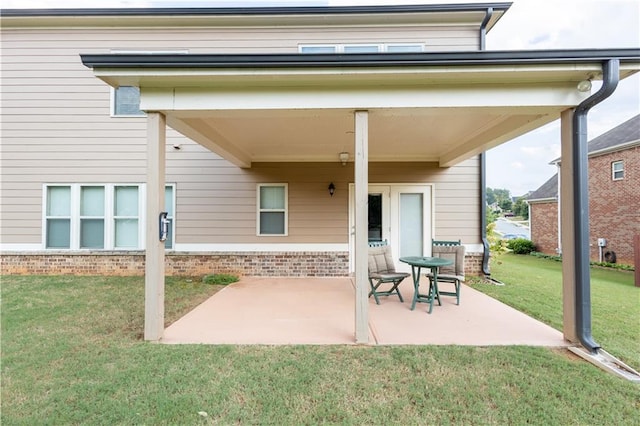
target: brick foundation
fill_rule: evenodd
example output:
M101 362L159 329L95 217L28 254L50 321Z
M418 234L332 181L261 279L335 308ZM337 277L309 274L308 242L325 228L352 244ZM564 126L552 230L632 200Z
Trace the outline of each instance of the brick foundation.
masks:
M231 252L227 253L167 253L165 260L165 273L170 276L199 276L214 273L233 273L242 276L308 277L337 277L349 275L349 260L347 252ZM58 252L38 252L36 253L3 253L0 260L2 274L26 275L30 274L53 275L96 275L119 276L143 276L145 271L144 252L107 252L78 253ZM465 262L466 273L470 275L480 275L482 264L482 253L468 253Z

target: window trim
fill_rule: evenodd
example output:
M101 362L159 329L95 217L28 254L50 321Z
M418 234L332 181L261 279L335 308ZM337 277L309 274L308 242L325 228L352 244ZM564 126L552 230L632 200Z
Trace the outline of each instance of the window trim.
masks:
M79 251L83 252L98 251L135 251L144 250L146 245L146 184L142 183L44 183L42 193L42 203L41 246L43 250L52 251ZM104 219L104 248L81 248L80 243L80 233L81 219L88 217L81 215L81 192L83 187L99 187L104 188L104 215L100 218ZM116 216L114 211L115 191L116 187L138 187L138 239L136 248L115 247L115 222ZM66 187L70 189L70 216L49 216L47 208L48 196L48 190L52 187ZM47 247L48 219L68 219L70 224L69 248ZM166 247L167 250L174 250L176 245L176 214L177 198L176 193L177 187L176 183L166 183L164 187L171 187L173 191L172 202L173 215L171 217L172 247Z
M256 185L256 236L263 237L284 237L288 236L288 216L289 212L288 205L288 183L260 183ZM260 189L263 187L284 187L284 209L266 209L264 210L260 208ZM262 234L260 231L261 227L260 218L261 213L266 212L280 212L281 210L284 214L284 230L283 234Z
M622 160L619 160L611 162L611 173L612 179L613 181L617 181L624 180L624 161ZM620 165L622 167L618 170L616 170L616 165ZM621 174L621 176L617 178L616 174Z

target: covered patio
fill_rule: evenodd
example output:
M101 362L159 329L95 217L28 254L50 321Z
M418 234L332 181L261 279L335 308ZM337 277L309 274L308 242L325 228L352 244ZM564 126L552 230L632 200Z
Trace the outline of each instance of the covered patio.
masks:
M265 340L271 334L293 342L296 331L283 328L286 324L309 325L302 336L320 336L312 327L337 327L328 333L340 342L389 344L409 343L506 344L525 344L526 330L515 331L510 337L474 340L472 334L494 332L513 325L507 309L492 307L492 301L472 302L472 289L466 289L462 307L443 305L430 316L391 299L378 306L367 300L367 211L370 162L428 161L446 169L560 117L562 132L562 196L564 339L575 342L590 334L588 255L584 255L584 210L586 182L581 147L586 136L586 111L614 91L618 80L638 71L638 50L628 49L565 51L455 52L419 54L309 54L228 55L134 54L81 55L84 64L94 69L95 75L113 87L132 85L141 88L141 109L147 112L147 162L145 340L171 342L201 327L219 330L229 327L228 338L240 339L239 329L255 332ZM352 257L354 277L327 281L339 287L323 297L318 296L328 284L315 286L299 303L285 302L314 280L306 279L279 298L277 279L267 279L258 287L250 280L230 287L210 300L211 309L198 308L181 322L196 318L179 332L180 322L164 331L164 242L158 239L158 217L164 206L166 127L171 127L235 165L247 169L257 162L334 162L338 153L350 152L354 165L354 227L345 230L345 240L353 235ZM590 89L580 89L594 79L604 79L603 89L590 97ZM255 285L254 293L237 300L231 297L245 286ZM552 346L561 345L562 335L552 331L550 340ZM314 311L325 312L315 322L303 315ZM277 318L274 314L298 310L300 315ZM269 320L272 333L259 332ZM206 315L217 315L225 308L229 312L209 320ZM255 135L276 135L275 139L259 138ZM488 322L474 328L485 315ZM482 229L478 229L476 243L480 242Z
M301 344L322 345L354 343L353 334L355 284L353 278L283 278L245 277L241 281L226 287L167 328L160 342L170 344L261 344L270 345ZM413 285L408 278L400 286L404 304L396 296L380 297L380 305L376 305L373 298L369 298L368 345L471 345L475 346L514 345L565 347L569 345L560 332L466 285L462 288L461 303L458 307L453 297L442 296L442 306L435 306L431 315L426 304L418 304L414 311L410 310Z

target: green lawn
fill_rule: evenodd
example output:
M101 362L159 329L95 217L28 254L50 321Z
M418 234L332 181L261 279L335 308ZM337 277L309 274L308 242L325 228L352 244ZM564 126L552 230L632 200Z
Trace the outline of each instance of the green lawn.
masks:
M2 390L1 425L132 424L192 425L197 424L515 424L640 424L640 387L608 374L563 351L524 347L467 347L249 346L161 345L142 342L144 282L142 278L3 276L2 281ZM166 283L166 322L171 322L216 291L217 287L177 278ZM613 334L610 347L637 354L637 341L625 348L625 339ZM495 274L512 262L519 271L518 259L505 258L502 265L495 265ZM511 286L497 287L477 286L501 293L512 291ZM631 298L637 317L637 291ZM615 310L610 321L615 321L618 314ZM528 306L536 301L519 301Z
M633 272L591 267L592 330L593 338L608 352L620 358L634 367L640 368L640 288L634 286ZM524 312L562 331L562 282L560 262L523 255L503 254L491 263L491 276L505 283L504 287L489 285L476 285L475 288Z

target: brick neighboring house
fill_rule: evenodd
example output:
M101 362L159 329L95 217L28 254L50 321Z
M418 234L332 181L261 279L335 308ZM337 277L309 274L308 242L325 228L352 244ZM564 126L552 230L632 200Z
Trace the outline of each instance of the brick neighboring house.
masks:
M590 223L590 256L592 260L600 260L601 254L597 239L606 239L606 244L602 249L602 260L628 264L633 264L634 251L633 242L634 235L640 235L640 114L632 118L589 142L589 201ZM561 253L558 213L559 208L558 199L559 178L557 173L527 198L530 210L531 237L538 251L549 254ZM560 167L560 160L553 161Z

